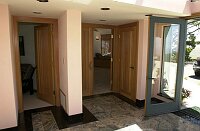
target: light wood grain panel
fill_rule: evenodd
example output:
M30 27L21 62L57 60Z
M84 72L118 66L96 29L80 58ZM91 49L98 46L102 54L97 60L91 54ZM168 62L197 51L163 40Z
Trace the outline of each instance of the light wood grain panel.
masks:
M36 63L37 69L36 67L37 77L37 94L39 98L48 102L54 105L55 105L54 85L54 78L53 74L54 70L53 65L54 60L53 57L53 43L52 38L51 25L41 25L43 26L39 26L35 27L35 37L36 55Z
M119 93L117 92L119 92L120 82L120 57L121 51L120 53L121 49L120 51L121 46L120 48L119 35L119 28L117 27L115 27L113 31L114 36L113 49L112 53L113 57L113 80L112 84L113 82L112 91Z
M18 23L17 19L13 17L13 43L15 51L15 63L16 75L15 73L16 77L16 82L17 86L16 84L17 88L16 86L17 90L18 102L18 107L19 113L23 112L24 111L23 106L23 98L22 89L21 70L20 60L19 45L18 38L19 40L18 35Z
M119 92L123 95L135 101L136 99L137 80L137 63L138 45L138 24L136 23L132 23L134 24L129 24L122 26L120 26L120 45L121 49L120 54L120 63L121 61L120 68L120 88Z
M57 19L45 18L33 17L19 16L15 16L13 17L17 20L16 21L20 22L24 22L37 23L53 23L51 24L56 23L57 23Z
M53 62L54 71L53 69L54 74L53 77L54 75L55 87L55 98L56 106L60 106L60 84L59 80L60 82L59 77L59 52L58 37L58 25L57 21L53 23L51 23L52 27L52 31L53 47L53 52L54 64Z
M93 41L92 36L93 36L92 32L92 28L83 26L82 29L82 72L83 70L82 74L83 84L82 82L83 90L83 96L87 96L92 95L93 89L93 71L94 71L93 67L94 63L93 56L93 48L92 39Z

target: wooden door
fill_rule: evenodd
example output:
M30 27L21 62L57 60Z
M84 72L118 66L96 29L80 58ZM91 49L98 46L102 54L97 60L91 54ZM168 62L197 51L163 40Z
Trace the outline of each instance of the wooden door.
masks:
M94 64L93 55L93 44L92 39L93 41L92 37L93 35L92 28L90 27L84 27L83 25L82 30L82 86L83 96L87 96L92 95L93 91L93 73L94 69L93 64L94 66L93 62Z
M37 77L37 93L39 98L52 104L55 105L55 95L54 88L53 69L53 60L54 62L53 55L53 49L51 25L41 25L43 26L39 26L35 27L35 36L36 54L36 63L37 69L36 67Z
M120 34L121 56L121 69L120 73L121 78L120 83L120 93L125 96L135 101L136 99L137 78L137 26L132 26L134 27L121 27L120 30Z

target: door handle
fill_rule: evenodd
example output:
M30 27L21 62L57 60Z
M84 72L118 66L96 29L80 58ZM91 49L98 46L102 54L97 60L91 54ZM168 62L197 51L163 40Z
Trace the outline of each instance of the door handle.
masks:
M132 69L134 69L134 67L129 67Z
M147 79L152 79L153 80L157 78L149 78Z

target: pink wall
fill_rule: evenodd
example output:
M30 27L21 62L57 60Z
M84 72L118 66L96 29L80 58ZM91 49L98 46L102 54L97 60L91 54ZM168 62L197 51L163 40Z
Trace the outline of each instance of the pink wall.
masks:
M200 12L200 1L196 1L198 2L193 2L190 4L191 12L191 13L195 13Z
M66 97L66 101L65 110L68 114L69 115L73 115L82 113L82 66L81 45L81 13L80 11L72 10L68 10L62 14L59 19L59 48L60 54L59 52L60 68L60 79L61 89L63 93L64 93ZM63 97L62 95L61 100L62 102ZM64 102L62 105L64 106Z
M143 100L145 99L146 87L146 76L147 64L147 60L148 44L148 19L146 18L147 19L139 20L139 32L138 49L138 68L137 73L138 71L137 79L138 77L137 82L137 91L136 98L139 100Z
M67 42L67 49L68 69L68 89L69 107L69 115L72 115L82 113L82 67L81 40L81 11L69 10L67 12L67 36L68 41Z
M67 112L68 112L68 108L65 107L68 107L68 101L66 101L68 92L68 78L67 73L68 75L67 68L68 68L67 65L67 12L66 12L64 13L59 17L58 24L58 32L59 36L58 34L59 44L59 66L60 82L60 90L62 90L62 92L60 94L64 93L65 96L61 97L61 104L66 111ZM66 97L66 98L63 97L67 96Z
M15 72L14 63L15 65L14 58L14 52L11 39L11 26L9 10L7 5L0 5L0 13L1 11L0 20L0 68L0 90L1 88L0 95L0 104L1 102L0 111L0 129L2 129L17 126L18 109L17 102L16 86L15 77Z

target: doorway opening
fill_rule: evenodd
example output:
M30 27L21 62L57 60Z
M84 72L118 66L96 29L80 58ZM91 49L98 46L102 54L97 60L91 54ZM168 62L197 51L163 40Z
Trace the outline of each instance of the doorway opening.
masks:
M14 43L16 47L15 49L16 55L16 71L18 99L19 112L21 113L25 110L55 105L59 106L60 104L59 94L58 77L58 67L56 64L58 60L57 41L57 20L52 19L24 17L14 17L13 22L14 32Z
M192 18L194 19L189 19L187 22L187 31L186 50L185 56L184 73L183 78L182 97L182 109L187 108L196 108L200 109L200 104L199 100L200 98L199 94L200 90L200 31L199 27L200 23L200 19L198 18ZM200 115L200 110L199 113Z
M82 60L83 74L82 72L83 78L83 96L89 96L98 94L111 93L109 92L120 94L132 100L132 101L136 101L137 74L137 65L138 43L138 35L139 29L138 31L139 25L137 21L132 23L126 24L118 26L95 24L82 23Z
M52 104L51 104L46 101L41 99L39 94L38 93L40 92L39 89L40 88L39 82L41 78L38 73L38 68L37 70L38 64L39 64L37 60L38 60L37 56L39 56L38 48L39 49L36 45L37 41L39 41L39 39L36 35L37 28L43 26L48 26L48 24L30 23L24 23L20 22L18 25L19 43L20 60L21 74L22 86L23 98L24 106L24 110L28 110L31 109L44 107L48 106L52 106Z
M111 92L112 80L112 29L100 28L95 28L93 31L93 46L94 52L93 56L94 60L94 80L93 93L94 95L99 94L101 94Z

